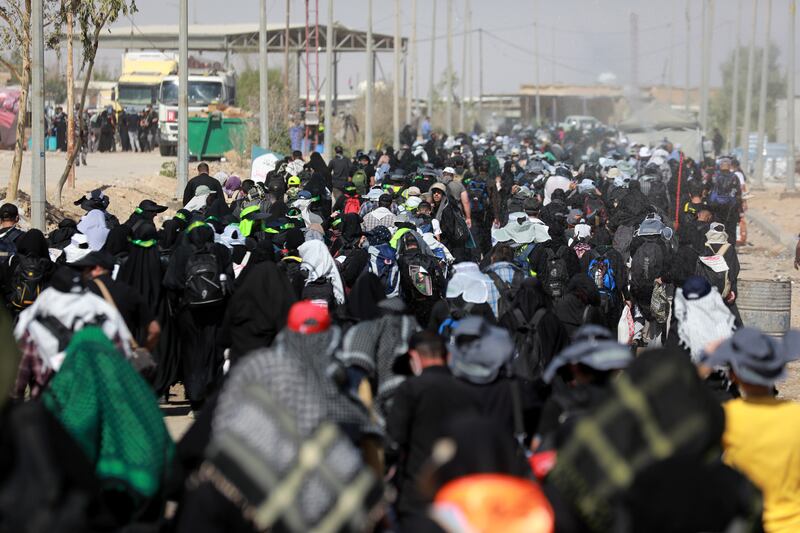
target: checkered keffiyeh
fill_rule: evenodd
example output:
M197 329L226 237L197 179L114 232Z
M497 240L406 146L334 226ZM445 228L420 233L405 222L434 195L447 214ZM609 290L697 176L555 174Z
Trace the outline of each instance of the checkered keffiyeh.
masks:
M380 207L366 214L363 218L363 230L367 232L372 230L379 226L383 226L389 228L393 227L396 220L396 216L389 209Z
M378 482L362 461L360 453L332 422L324 385L315 371L291 350L279 346L254 352L234 367L222 391L212 424L212 440L206 454L207 458L198 475L199 480L210 482L254 523L258 530L274 529L295 532L317 530L369 530L370 509L381 499ZM331 527L319 529L323 524Z
M397 357L406 353L410 336L421 328L413 317L404 315L389 315L377 319L358 323L349 330L345 336L339 358L345 365L359 367L366 371L370 379L377 382L377 390L375 402L380 422L385 418L391 396L406 377L394 374L391 367Z
M499 278L506 283L511 284L513 280L514 274L518 269L510 263L506 262L499 262L489 266L486 270L493 272L498 275ZM499 307L500 293L496 286L493 283L489 285L489 297L488 302L497 318L498 317Z

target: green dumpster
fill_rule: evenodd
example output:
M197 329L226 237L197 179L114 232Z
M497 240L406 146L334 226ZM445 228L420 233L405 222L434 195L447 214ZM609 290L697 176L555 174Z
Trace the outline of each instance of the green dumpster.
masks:
M208 113L207 117L189 117L188 122L188 145L190 157L200 159L221 158L227 152L243 144L246 134L246 119L236 118L225 118L220 111Z

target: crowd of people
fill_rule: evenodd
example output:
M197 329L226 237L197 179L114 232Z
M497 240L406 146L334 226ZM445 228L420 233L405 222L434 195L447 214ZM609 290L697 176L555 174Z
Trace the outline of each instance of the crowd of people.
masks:
M788 362L800 357L800 333L791 330L780 340L743 325L737 309L738 258L746 179L734 158L694 161L666 139L657 146L630 145L607 130L577 131L515 128L506 135L439 135L429 127L423 140L406 130L403 146L347 156L339 146L332 160L296 152L280 161L262 183L211 171L200 162L176 212L146 199L122 222L108 210L112 199L96 189L74 202L86 213L78 220L63 219L50 235L18 228L19 213L12 203L0 206L0 278L8 311L0 316L2 383L8 392L0 423L0 531L125 531L240 532L268 531L787 532L800 531L800 406L776 396ZM172 405L180 383L195 421L176 444L171 440L158 408Z

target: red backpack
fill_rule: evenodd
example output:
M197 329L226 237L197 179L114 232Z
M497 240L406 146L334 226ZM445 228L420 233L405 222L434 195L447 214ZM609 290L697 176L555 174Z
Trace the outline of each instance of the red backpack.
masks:
M350 214L352 213L359 214L361 205L359 197L356 195L354 196L347 196L346 199L343 212L345 214Z

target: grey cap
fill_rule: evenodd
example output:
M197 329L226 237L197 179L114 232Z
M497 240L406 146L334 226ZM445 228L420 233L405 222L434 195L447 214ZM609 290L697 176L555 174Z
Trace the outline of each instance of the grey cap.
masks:
M514 346L507 330L493 326L480 317L468 317L459 321L454 329L449 347L451 356L449 363L450 370L455 376L475 384L488 384L495 380L504 366L512 360Z
M604 334L594 335L600 331L582 333L579 329L575 336L576 341L553 358L543 374L543 380L547 383L551 382L560 368L569 364L582 364L596 370L601 371L615 370L625 368L632 362L633 356L630 347L621 344L613 340L603 339Z
M786 363L800 358L800 331L794 330L787 332L783 339L777 339L769 336L757 329L748 327L744 327L737 330L730 338L726 340L711 354L703 354L700 359L701 363L711 366L719 366L730 365L738 378L744 383L769 387L784 377Z

